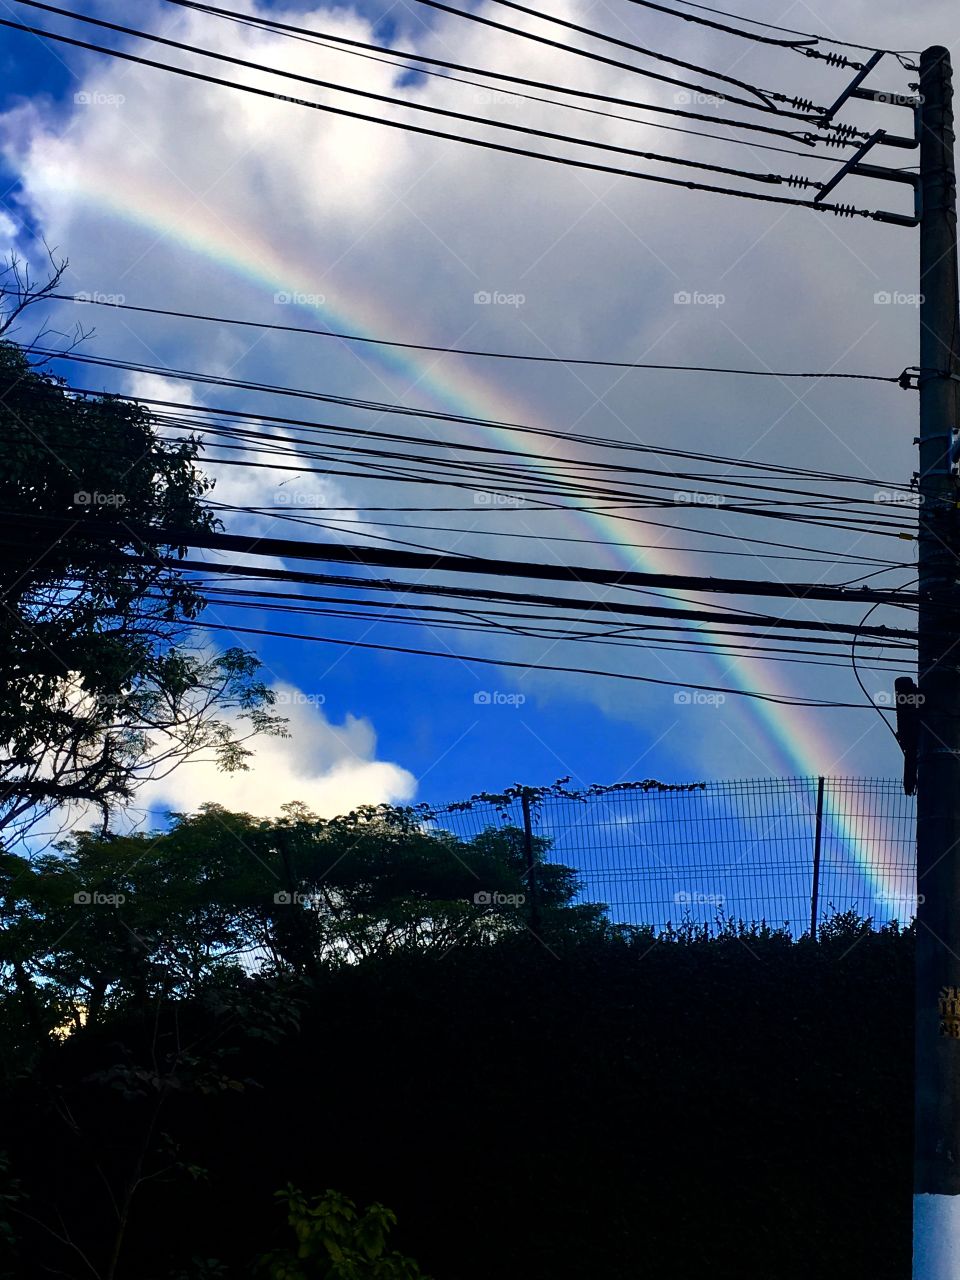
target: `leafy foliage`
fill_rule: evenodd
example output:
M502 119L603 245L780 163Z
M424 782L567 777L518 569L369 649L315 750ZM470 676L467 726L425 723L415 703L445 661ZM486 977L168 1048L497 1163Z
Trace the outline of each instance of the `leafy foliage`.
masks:
M15 342L0 340L0 587L7 623L0 631L0 829L18 831L62 806L93 807L105 819L132 796L140 783L199 753L207 753L226 769L244 768L246 751L234 724L244 719L250 732L281 731L281 722L269 710L274 697L259 678L257 658L238 648L214 656L191 645L189 627L204 606L201 596L177 564L186 549L170 545L163 529L208 530L215 522L203 499L211 485L196 468L199 441L164 442L143 407L107 396L72 395L62 381L32 366Z
M287 1221L297 1237L297 1250L277 1250L261 1259L261 1270L271 1280L358 1280L428 1280L413 1260L387 1248L387 1237L396 1223L396 1215L381 1204L372 1204L362 1213L347 1196L332 1190L309 1199L291 1184L276 1195L287 1208Z
M99 1023L110 1011L136 1011L145 1019L158 999L195 999L206 993L238 989L247 968L278 976L316 978L322 969L409 950L445 952L527 932L529 884L522 833L513 828L486 831L467 843L446 832L424 830L410 810L378 806L327 822L295 803L273 822L207 805L194 815L177 815L169 831L125 835L80 832L30 860L12 854L0 855L0 907L8 965L1 973L12 1005L7 1016L20 1020L25 1044L44 1045L52 1028L74 1029ZM570 868L539 862L535 886L546 936L601 929L602 906L573 906L579 883Z

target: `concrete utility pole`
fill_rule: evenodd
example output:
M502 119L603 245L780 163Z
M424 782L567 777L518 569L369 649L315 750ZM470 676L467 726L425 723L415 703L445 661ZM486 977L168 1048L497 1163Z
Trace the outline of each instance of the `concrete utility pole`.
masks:
M958 258L951 63L947 49L935 46L923 52L920 65L922 214L921 219L920 394L919 627L918 867L915 1056L914 1280L958 1280L960 1276L960 589L958 585L958 485L952 469L953 432L958 420Z

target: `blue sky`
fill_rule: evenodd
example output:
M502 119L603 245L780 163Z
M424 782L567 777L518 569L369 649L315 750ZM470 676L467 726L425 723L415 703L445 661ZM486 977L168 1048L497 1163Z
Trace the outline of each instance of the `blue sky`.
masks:
M576 175L357 124L351 133L311 113L270 105L60 48L53 53L32 37L0 33L3 203L18 249L35 257L39 233L71 259L68 290L122 294L129 302L275 320L272 290L328 282L336 305L297 310L295 323L360 323L381 336L628 359L652 348L665 362L881 369L893 373L914 362L916 311L875 307L877 289L909 291L915 272L915 233L659 190ZM257 638L269 678L314 699L293 757L275 762L278 804L321 779L350 771L353 723L368 726L349 797L447 800L520 781L540 784L568 774L581 784L653 776L671 780L807 771L893 776L899 769L895 748L875 712L808 712L769 716L732 695L722 706L678 707L671 689L547 673L524 677L500 667ZM886 389L825 383L799 397L789 386L611 377L499 365L440 365L445 380L482 379L481 399L561 428L579 424L601 435L637 432L645 442L900 479L909 474L915 400ZM202 326L100 312L88 352L449 409L426 367L392 369L334 346L277 337L254 343ZM351 7L292 2L256 6L317 29L322 23L366 38L547 79L564 78L603 92L638 92L631 78L591 65L574 73L560 56L412 6ZM545 655L529 641L487 640L468 633L447 638L452 649L488 656L617 669L696 685L723 676L699 658L566 645ZM747 78L769 73L752 48L734 54L717 36L611 4L598 9L571 2L570 18L646 39ZM885 4L777 13L769 20L844 33L865 31L900 48L948 38L946 5L919 5L907 19ZM745 674L801 695L863 701L850 671L757 665ZM605 564L615 552L596 547L468 537L456 545L475 553ZM234 27L172 11L159 0L137 8L137 25L199 35L215 48L246 51ZM246 274L202 242L203 226L250 244L251 254L296 264L289 280ZM812 566L758 563L716 554L696 560L705 572L803 577ZM349 638L359 630L336 620L269 619L232 610L229 621ZM264 56L320 75L347 62L277 39ZM383 503L385 489L359 478L338 482L337 497L360 507ZM367 639L437 649L435 634L380 624ZM471 294L485 286L525 294L523 307L476 309ZM449 103L470 90L433 81L405 88L423 101ZM347 82L397 88L382 65L350 63ZM837 86L819 68L799 59L786 70L793 85ZM112 113L76 105L78 85L124 98ZM723 295L724 306L677 312L678 289ZM697 154L697 142L641 129L642 144ZM76 11L133 23L128 5L76 1ZM83 385L136 391L125 374L83 370ZM23 20L71 32L70 23L11 6ZM791 163L750 149L737 157L751 167ZM828 562L837 536L805 533ZM676 529L705 528L710 515L687 511ZM634 127L604 122L595 131L617 139ZM219 403L251 408L242 394L220 391ZM477 703L482 692L510 695L510 702ZM779 536L765 520L744 534ZM78 308L63 304L56 318L72 324ZM580 519L575 536L598 533ZM867 200L863 183L846 197ZM442 502L424 486L423 504Z

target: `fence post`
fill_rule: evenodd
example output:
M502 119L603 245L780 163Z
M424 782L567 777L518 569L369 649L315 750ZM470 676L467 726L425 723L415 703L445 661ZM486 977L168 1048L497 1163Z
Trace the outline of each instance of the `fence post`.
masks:
M824 777L820 776L818 782L814 851L811 902L811 937L815 942L817 938L817 923L819 896L824 796Z
M521 800L523 819L524 839L527 869L526 874L527 890L529 905L529 922L531 930L535 932L539 929L540 919L536 871L537 861L534 845L530 805L530 795L528 789L524 788L521 793Z

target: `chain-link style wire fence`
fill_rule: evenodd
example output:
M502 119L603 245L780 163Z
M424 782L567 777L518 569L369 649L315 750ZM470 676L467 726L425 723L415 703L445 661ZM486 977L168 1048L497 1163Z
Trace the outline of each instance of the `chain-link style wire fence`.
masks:
M468 841L486 829L513 826L550 842L537 856L575 869L581 885L578 902L606 904L612 922L660 927L691 922L713 926L723 919L786 926L795 938L839 912L854 911L878 927L895 919L907 924L916 913L915 803L894 780L801 777L730 781L671 786L649 781L573 791L558 783L546 788L513 787L501 795L480 795L470 801L421 810L425 822Z

